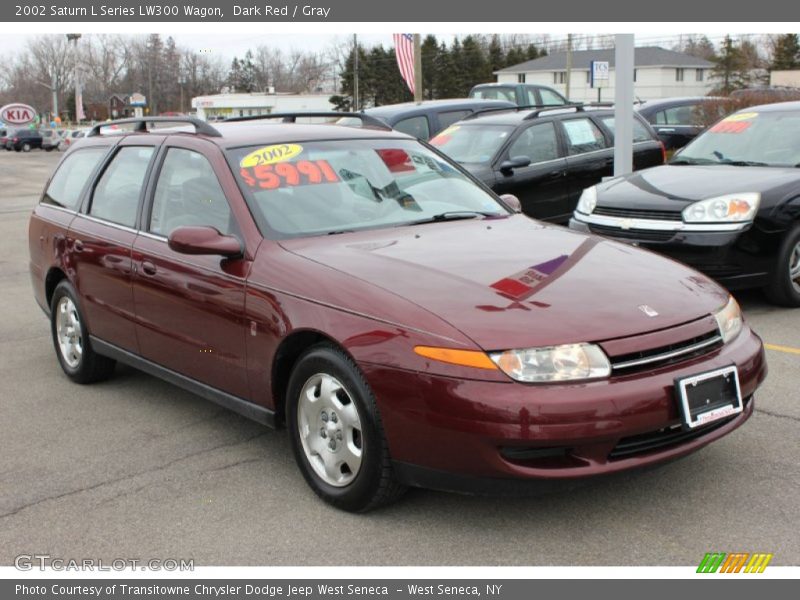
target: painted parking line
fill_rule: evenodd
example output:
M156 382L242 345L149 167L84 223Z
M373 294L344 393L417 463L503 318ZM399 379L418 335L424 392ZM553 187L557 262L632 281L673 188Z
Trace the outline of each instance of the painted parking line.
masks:
M764 345L765 349L772 350L787 353L800 355L800 348L793 347L766 343Z

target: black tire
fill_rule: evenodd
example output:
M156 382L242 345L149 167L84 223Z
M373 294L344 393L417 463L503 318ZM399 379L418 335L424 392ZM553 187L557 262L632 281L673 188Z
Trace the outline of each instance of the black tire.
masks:
M781 306L794 307L800 307L800 282L793 282L790 273L790 267L796 259L796 251L800 242L800 224L796 224L785 236L777 256L775 269L770 282L765 289L765 294L770 301Z
M31 145L28 143L24 143L22 146L22 151L28 153L26 152L30 152L31 148Z
M64 372L72 381L82 384L92 383L106 379L113 374L115 364L114 360L96 353L92 348L88 332L75 291L69 281L63 280L56 286L50 304L51 317L51 333L57 358ZM81 351L77 361L70 364L71 360L66 357L59 341L57 310L59 312L62 299L69 299L74 309L74 315L80 326L80 334L75 337L79 340ZM74 359L74 355L70 358Z
M324 343L310 348L299 358L292 372L288 385L286 403L286 420L294 456L307 483L321 499L340 509L352 512L365 512L393 502L407 489L395 479L388 448L375 398L357 365L341 350L330 344ZM308 382L320 374L331 376L340 382L347 389L345 394L355 405L360 423L360 438L362 454L360 466L352 481L341 487L332 485L321 478L312 466L301 441L298 410L301 392Z

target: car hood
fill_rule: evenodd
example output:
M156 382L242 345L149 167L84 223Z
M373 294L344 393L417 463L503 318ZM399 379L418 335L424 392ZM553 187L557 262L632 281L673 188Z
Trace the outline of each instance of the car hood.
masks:
M795 185L800 179L800 170L792 168L758 167L748 167L724 165L665 165L639 171L598 185L598 204L602 206L634 208L648 208L656 210L680 210L688 203L725 194L749 192L767 193L787 185Z
M630 246L534 221L520 214L499 219L456 221L281 241L281 245L290 252L370 283L416 304L454 326L486 350L491 350L606 340L665 328L706 316L726 303L727 293L704 276L676 262ZM650 318L641 307L650 306L659 314Z

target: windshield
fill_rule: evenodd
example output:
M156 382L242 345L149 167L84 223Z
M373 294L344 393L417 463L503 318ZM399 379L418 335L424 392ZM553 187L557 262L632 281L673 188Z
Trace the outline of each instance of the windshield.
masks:
M485 163L490 161L515 129L513 126L492 125L454 125L443 131L433 138L430 143L455 160L463 163Z
M274 239L345 232L361 229L408 225L457 218L482 218L488 216L507 216L509 212L489 194L445 160L416 141L387 139L383 140L358 140L292 143L234 149L228 152L228 158L263 235Z
M800 112L773 112L742 112L736 113L720 121L698 137L670 161L671 164L732 164L744 166L774 166L778 167L797 166L800 162Z

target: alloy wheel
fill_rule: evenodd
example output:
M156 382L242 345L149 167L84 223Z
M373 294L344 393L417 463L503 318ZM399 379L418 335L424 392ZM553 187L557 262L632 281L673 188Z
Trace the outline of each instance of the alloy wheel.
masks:
M796 292L800 293L800 241L794 247L790 255L789 264L789 273L792 284Z

